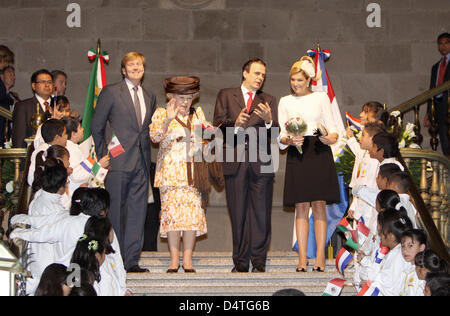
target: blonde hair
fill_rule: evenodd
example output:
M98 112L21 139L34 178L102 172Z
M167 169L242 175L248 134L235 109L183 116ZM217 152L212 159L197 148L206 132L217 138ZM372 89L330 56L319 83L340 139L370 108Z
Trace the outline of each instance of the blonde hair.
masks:
M295 62L291 68L290 75L290 77L297 73L302 73L305 77L307 79L311 79L317 81L320 77L320 75L316 74L315 71L315 64L312 58L308 56L303 56L299 61Z
M124 69L126 65L128 62L134 60L139 59L141 60L144 67L145 69L146 64L146 60L144 56L140 53L134 52L129 52L122 58L121 65L121 69Z

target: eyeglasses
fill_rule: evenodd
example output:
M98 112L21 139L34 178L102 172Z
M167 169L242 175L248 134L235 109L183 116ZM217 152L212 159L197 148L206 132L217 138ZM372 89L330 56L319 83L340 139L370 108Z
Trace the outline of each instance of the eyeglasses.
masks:
M46 80L48 81L42 80L41 81L37 81L34 83L39 84L53 84L53 81L51 80Z

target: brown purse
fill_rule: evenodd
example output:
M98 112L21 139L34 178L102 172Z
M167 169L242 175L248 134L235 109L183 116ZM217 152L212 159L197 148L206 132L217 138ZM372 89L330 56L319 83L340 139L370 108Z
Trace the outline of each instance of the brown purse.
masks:
M225 183L222 166L222 164L214 160L213 162L207 162L203 160L200 162L187 162L187 172L188 182L189 186L193 186L200 192L202 200L202 207L205 211L209 203L209 195L213 184L218 190L223 190ZM188 119L187 124L183 123L177 116L176 119L179 124L193 132L192 120L195 110L190 112Z

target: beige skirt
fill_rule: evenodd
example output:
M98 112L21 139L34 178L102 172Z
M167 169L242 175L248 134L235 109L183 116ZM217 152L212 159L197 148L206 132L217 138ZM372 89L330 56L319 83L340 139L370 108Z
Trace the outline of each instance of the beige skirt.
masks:
M170 187L166 186L160 188L161 198L161 213L160 236L163 238L167 238L167 233L174 231L196 231L196 237L207 234L206 216L201 204L201 194L194 188L189 186L177 187Z

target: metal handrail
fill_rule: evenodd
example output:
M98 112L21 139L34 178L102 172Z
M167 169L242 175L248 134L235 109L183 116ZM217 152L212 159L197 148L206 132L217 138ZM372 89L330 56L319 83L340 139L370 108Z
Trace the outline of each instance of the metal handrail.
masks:
M440 94L448 90L450 90L450 80L445 82L437 87L429 90L405 102L404 102L397 106L389 110L389 112L398 111L402 113L407 112L411 110L417 106L422 104L431 99L435 96Z
M9 120L12 120L12 112L2 107L0 107L0 116L5 118Z

